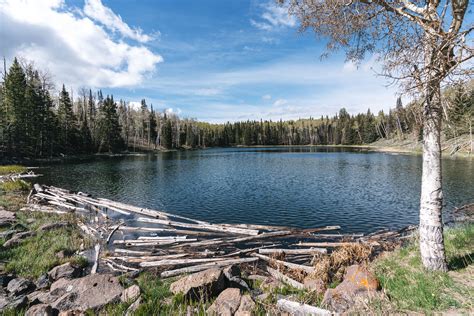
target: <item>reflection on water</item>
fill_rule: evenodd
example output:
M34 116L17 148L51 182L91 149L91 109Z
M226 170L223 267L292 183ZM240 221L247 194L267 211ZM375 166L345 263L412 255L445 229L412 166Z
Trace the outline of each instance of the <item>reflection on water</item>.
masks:
M89 162L71 163L47 166L40 172L46 175L41 181L63 187L150 208L160 209L182 215L215 222L272 224L305 227L314 227L326 225L341 225L347 232L368 232L384 227L395 228L418 223L418 213L421 171L421 157L367 152L361 149L313 147L274 147L270 148L238 148L169 152L136 157L116 158L105 158ZM445 159L443 165L446 210L474 200L474 161L466 159Z

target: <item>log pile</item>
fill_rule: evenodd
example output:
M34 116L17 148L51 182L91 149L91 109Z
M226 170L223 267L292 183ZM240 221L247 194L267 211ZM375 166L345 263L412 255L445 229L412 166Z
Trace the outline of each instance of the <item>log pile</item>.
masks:
M156 210L144 208L102 198L96 198L81 192L75 192L51 186L41 186L36 184L30 197L27 209L31 211L63 214L68 213L75 213L83 215L78 225L84 234L97 241L95 270L107 267L112 270L126 272L153 268L161 272L161 277L170 277L204 270L214 267L223 267L235 264L244 264L263 269L288 283L301 287L301 283L291 277L295 272L305 275L310 274L313 269L312 265L317 258L331 252L335 247L343 247L349 244L366 243L374 247L378 247L385 242L411 232L413 228L395 232L386 230L365 236L360 234L348 235L327 232L340 230L340 226L328 226L309 229L298 229L290 227L244 224L217 224Z

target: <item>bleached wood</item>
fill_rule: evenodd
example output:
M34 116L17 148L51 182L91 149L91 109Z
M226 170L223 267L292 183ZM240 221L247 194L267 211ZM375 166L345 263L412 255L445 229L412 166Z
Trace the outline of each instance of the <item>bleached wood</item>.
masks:
M317 307L292 301L285 299L279 299L277 302L277 307L281 310L290 314L290 315L305 316L310 315L321 316L325 316L334 315L331 311Z
M327 249L323 248L311 248L307 249L259 249L259 253L262 254L286 254L290 255L301 254L307 254L311 255L323 253L323 254L327 253Z
M258 260L258 258L243 258L239 259L232 259L216 262L209 263L205 264L182 268L178 269L165 271L161 273L161 278L166 278L175 276L187 273L192 273L207 270L207 269L223 267L235 264L248 263L254 262Z
M91 270L91 274L96 274L98 269L99 261L100 251L101 247L99 243L98 242L95 246L95 250L94 263Z
M255 256L265 261L270 263L272 262L278 264L280 264L291 269L301 270L307 272L307 273L311 273L315 270L313 269L315 268L307 266L293 263L280 260L271 258L267 256L260 254L256 253L252 255Z
M145 262L140 263L140 267L152 267L167 266L182 265L198 263L206 263L213 262L224 261L224 259L218 258L204 258L200 259L177 259L161 260L157 261Z
M280 272L279 271L267 266L266 268L270 275L279 280L298 289L304 289L304 285L301 283L287 276Z

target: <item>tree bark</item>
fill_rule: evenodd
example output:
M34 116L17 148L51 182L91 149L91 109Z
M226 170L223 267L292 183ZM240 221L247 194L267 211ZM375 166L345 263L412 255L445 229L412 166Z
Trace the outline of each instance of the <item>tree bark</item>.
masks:
M445 255L443 232L442 213L443 194L442 189L441 148L440 140L441 128L441 96L440 85L438 81L431 80L427 82L425 90L423 138L423 164L420 209L420 223L419 227L420 239L420 251L423 265L429 270L447 271L447 267Z

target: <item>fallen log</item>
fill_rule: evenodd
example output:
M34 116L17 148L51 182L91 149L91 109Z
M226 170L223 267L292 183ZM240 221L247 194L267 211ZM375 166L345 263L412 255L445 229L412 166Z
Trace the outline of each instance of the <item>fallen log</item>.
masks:
M290 314L291 315L299 315L303 316L310 315L324 316L328 316L333 314L331 311L317 307L292 301L285 299L279 299L277 302L277 307L281 310Z
M307 249L259 249L259 253L262 254L287 254L291 255L306 254L313 255L321 253L325 254L326 252L327 254L327 249L323 248L311 248Z
M258 260L258 258L243 258L239 259L233 259L216 262L209 263L205 264L182 268L173 270L163 271L160 276L163 278L167 278L187 273L192 273L202 271L213 268L218 268L227 266L235 264L248 263L254 262Z
M152 255L153 252L147 251L140 251L124 249L116 248L115 250L114 248L114 253L119 253L123 254L134 255L145 256Z
M276 279L285 283L298 289L304 289L304 285L301 283L285 275L277 270L273 269L272 268L267 266L266 268L268 273Z
M225 227L213 224L192 224L186 223L167 220L151 219L142 217L137 219L138 222L144 222L151 223L160 224L168 226L181 227L202 230L212 231L225 232L243 235L258 235L260 231L256 230L246 229L241 228Z
M197 263L208 263L212 262L225 261L225 259L217 258L205 258L201 259L175 259L163 260L148 262L144 262L140 263L140 267L153 267L166 266L183 265Z
M101 247L99 243L98 242L95 246L95 250L94 263L91 270L91 274L96 274L98 268L100 252Z
M312 273L314 270L314 268L309 266L302 265L288 262L276 259L271 258L267 256L256 253L252 255L267 262L272 263L280 264L286 267L291 269L300 270L304 271L308 273Z
M295 245L297 246L316 247L337 247L348 246L361 245L362 243L356 242L301 242ZM365 244L371 245L374 243L364 243Z
M106 240L107 245L110 241L113 235L117 230L120 226L124 224L122 221L121 223L117 224L112 230L108 236Z

